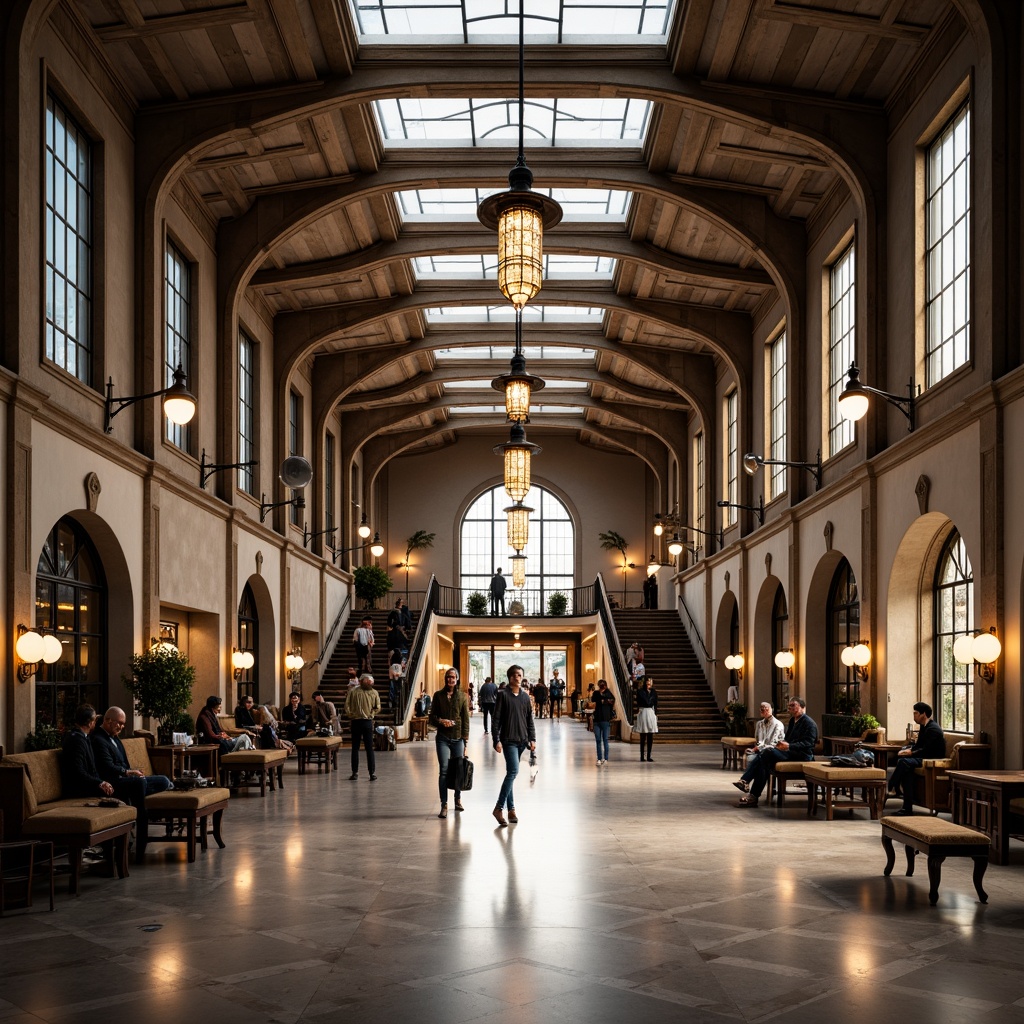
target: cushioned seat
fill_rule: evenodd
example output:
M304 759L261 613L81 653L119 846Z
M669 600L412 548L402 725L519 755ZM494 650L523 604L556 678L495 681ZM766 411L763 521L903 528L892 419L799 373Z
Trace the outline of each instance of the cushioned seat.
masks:
M744 760L744 752L757 743L756 738L750 737L724 736L721 740L723 755L722 766L723 770L728 768L741 769L745 767Z
M344 742L341 736L315 736L301 738L294 742L298 753L298 774L304 774L308 763L315 762L317 766L318 775L325 766L328 775L332 769L337 771L337 752Z
M220 758L220 779L222 786L228 786L232 792L243 786L259 785L261 796L265 796L268 778L271 791L275 790L275 773L277 786L283 787L283 765L287 758L287 752L283 750L254 750L230 752Z
M913 876L916 852L924 852L928 859L929 887L929 901L933 906L937 904L942 862L948 856L970 856L974 861L973 881L981 903L987 903L987 896L981 884L987 867L991 840L987 835L937 817L917 816L885 817L881 819L882 831L881 840L887 859L884 875L890 875L895 861L894 840L904 844L907 858L907 876Z
M825 796L826 820L834 820L833 811L838 808L854 809L867 805L872 820L877 820L881 812L885 794L886 772L880 768L857 768L834 766L824 763L806 762L802 772L808 786L808 815L814 815L817 810L819 789ZM850 799L839 801L836 796L850 790ZM861 789L862 799L854 799L853 792Z

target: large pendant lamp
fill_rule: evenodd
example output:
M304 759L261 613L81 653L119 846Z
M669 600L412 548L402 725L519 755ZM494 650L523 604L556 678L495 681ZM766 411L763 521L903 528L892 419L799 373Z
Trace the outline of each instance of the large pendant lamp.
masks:
M521 501L517 501L511 506L504 509L507 517L507 545L517 552L521 552L527 546L529 535L529 516L535 509L523 505Z
M521 588L525 586L526 570L526 564L527 558L517 550L516 554L511 557L513 586L516 588Z
M510 431L510 440L493 448L494 453L504 457L504 484L506 492L513 502L523 502L531 486L531 458L542 451L541 447L527 441L524 426L519 422L515 422Z
M492 388L504 393L507 418L508 422L529 422L529 415L531 395L545 386L545 382L542 378L526 373L526 360L522 350L522 310L516 310L516 323L515 346L510 371L493 379L491 383Z
M503 295L519 310L537 294L542 285L543 255L543 231L558 224L562 216L561 206L552 199L532 191L533 175L525 163L524 148L524 12L521 0L519 15L519 142L517 162L508 175L510 190L487 197L478 208L478 218L487 228L498 231L498 284Z

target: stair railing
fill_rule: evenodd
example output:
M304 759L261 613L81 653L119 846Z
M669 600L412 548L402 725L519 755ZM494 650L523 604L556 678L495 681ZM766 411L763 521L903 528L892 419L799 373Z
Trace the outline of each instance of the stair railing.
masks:
M413 702L413 688L417 677L432 619L439 607L441 589L434 575L431 575L424 597L422 607L414 636L412 640L406 662L405 674L402 680L400 698L395 710L395 725L403 724L409 719Z
M688 622L687 634L688 632L692 645L695 638L696 643L703 655L705 677L707 677L710 665L716 664L717 660L711 656L706 646L698 628L683 598L682 594L677 594L678 602L683 611Z
M310 665L320 666L332 644L333 639L348 611L351 603L351 593L345 595L345 598L340 609L330 629L327 634L322 648L318 656Z
M597 608L605 634L606 642L613 652L611 662L615 679L622 703L622 720L629 722L633 721L633 691L630 678L627 672L624 651L618 636L611 610L606 587L602 576L599 572L594 588Z

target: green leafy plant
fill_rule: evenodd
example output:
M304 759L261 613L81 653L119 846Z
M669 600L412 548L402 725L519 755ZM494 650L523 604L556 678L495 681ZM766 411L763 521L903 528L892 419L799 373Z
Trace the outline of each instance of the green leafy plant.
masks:
M747 729L746 719L747 715L747 706L739 701L732 701L727 703L723 709L722 714L730 735L737 736L746 735Z
M623 607L626 602L626 574L628 569L627 556L627 541L623 536L614 530L599 533L599 538L602 549L607 550L615 550L619 552L622 558L623 585L622 598Z
M409 581L410 559L411 553L415 550L420 550L432 547L436 534L418 530L407 539L407 545L404 562L398 564L398 568L404 568L406 576L406 585L405 590L407 599L409 594Z
M132 657L131 674L122 677L125 687L134 699L136 712L142 716L155 719L160 723L160 731L168 734L191 703L196 670L189 662L187 655L170 645L156 645L144 652Z
M486 595L478 590L469 594L466 600L466 606L468 614L474 616L481 616L486 614L488 600Z
M867 713L856 716L851 724L852 735L862 735L866 730L879 728L881 724L873 715Z
M53 725L45 723L38 723L34 731L27 734L25 749L29 751L57 749L62 748L63 738L61 732Z
M353 573L356 597L364 601L366 609L374 607L376 601L393 588L393 581L386 571L379 566L374 565L358 566Z
M565 593L559 591L551 594L548 599L548 614L552 616L561 616L566 614L568 599Z

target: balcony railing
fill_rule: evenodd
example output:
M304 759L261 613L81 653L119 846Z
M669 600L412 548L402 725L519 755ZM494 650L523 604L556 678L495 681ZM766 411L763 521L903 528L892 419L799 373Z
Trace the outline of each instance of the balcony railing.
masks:
M525 618L530 617L549 617L591 615L597 610L595 599L595 584L554 591L510 589L504 594L505 617ZM496 615L491 611L492 603L489 594L476 588L460 588L440 585L436 610L437 614L445 616L500 617L500 612ZM481 594L486 599L483 608L478 614L469 610L471 606L470 597L475 594ZM556 596L564 594L564 610L553 610L552 600L560 608L563 604Z

